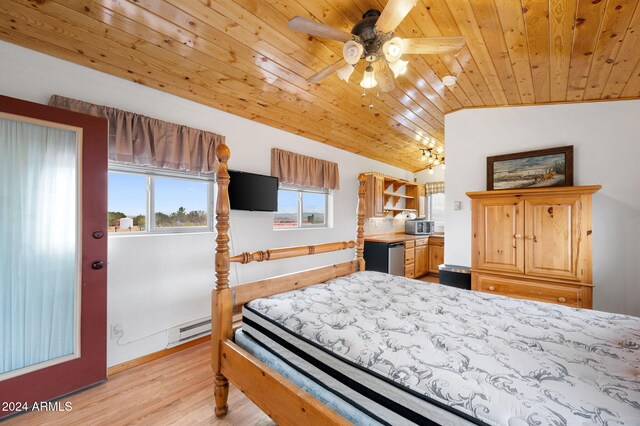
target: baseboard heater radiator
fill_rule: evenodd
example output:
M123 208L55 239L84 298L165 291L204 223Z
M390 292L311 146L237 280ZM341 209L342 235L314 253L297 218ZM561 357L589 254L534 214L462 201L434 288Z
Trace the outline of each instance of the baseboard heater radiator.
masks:
M211 334L211 317L206 317L188 322L172 328L168 330L168 340L167 349L207 335Z

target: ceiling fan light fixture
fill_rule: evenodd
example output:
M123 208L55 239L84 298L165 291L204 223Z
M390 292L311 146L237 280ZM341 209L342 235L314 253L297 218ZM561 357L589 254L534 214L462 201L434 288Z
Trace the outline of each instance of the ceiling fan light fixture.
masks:
M442 78L442 81L444 85L450 87L455 85L457 81L457 79L455 76L447 75Z
M360 59L363 53L364 49L362 45L353 40L350 40L345 43L343 47L343 56L345 60L348 64L355 65Z
M348 82L350 77L356 68L352 65L350 64L346 64L339 69L338 68L337 74L339 79Z
M383 43L383 50L386 60L390 63L394 63L399 60L403 52L403 41L399 37L395 37Z
M389 64L389 66L391 69L393 73L395 78L405 73L407 69L408 61L402 60L401 59Z
M363 79L360 83L360 86L365 89L369 89L374 87L378 84L375 78L373 68L370 64L365 70L364 74Z

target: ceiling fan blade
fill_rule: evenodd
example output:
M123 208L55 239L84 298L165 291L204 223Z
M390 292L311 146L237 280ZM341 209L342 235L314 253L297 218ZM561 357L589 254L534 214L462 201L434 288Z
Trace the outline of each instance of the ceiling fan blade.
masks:
M372 63L374 70L374 76L379 86L379 90L384 93L390 92L395 88L395 84L393 75L386 60L380 59Z
M293 30L310 34L316 36L344 42L355 39L353 35L325 24L314 21L300 16L297 16L288 21L288 27Z
M403 39L403 54L438 54L455 53L463 47L465 43L465 37L461 36L455 36L453 37L440 37L418 38L411 38Z
M343 66L346 62L341 58L341 59L334 63L326 67L309 78L308 77L307 82L312 83L318 83L336 71Z
M392 33L400 23L416 4L418 0L389 0L376 23L376 28L383 33Z

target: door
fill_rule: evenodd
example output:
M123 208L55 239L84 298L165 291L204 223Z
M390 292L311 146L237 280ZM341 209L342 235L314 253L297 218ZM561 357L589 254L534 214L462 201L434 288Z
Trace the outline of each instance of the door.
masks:
M373 190L374 198L374 217L385 217L384 206L384 180L381 178L376 176L374 179L374 192Z
M417 216L420 217L426 217L426 189L424 185L420 185L418 186L417 197Z
M365 215L367 218L374 217L385 217L384 206L384 179L373 175L368 175L365 183L366 187L365 196Z
M0 240L0 401L7 403L0 412L1 417L101 381L106 378L106 294L107 120L6 97L0 96Z
M429 245L429 273L439 275L439 265L443 263L444 255L444 247L440 245Z
M577 267L579 250L578 250L580 226L580 195L572 196L545 198L528 198L525 202L525 232L526 274L537 275L552 278L568 279L579 281Z
M518 197L497 197L493 198L480 199L476 200L477 216L477 221L475 225L474 236L477 240L476 246L478 251L477 256L472 256L477 262L476 268L515 273L524 273L523 235L524 219L523 203Z
M420 246L415 248L415 276L419 277L428 273L429 265L428 248L425 244L424 246Z

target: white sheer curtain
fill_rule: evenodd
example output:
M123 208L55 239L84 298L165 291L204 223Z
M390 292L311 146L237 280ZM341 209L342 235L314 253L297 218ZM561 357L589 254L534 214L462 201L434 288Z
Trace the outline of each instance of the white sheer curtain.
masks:
M0 118L0 375L28 366L72 354L75 346L75 325L77 265L77 211L76 188L77 172L76 135L74 131L53 128Z

